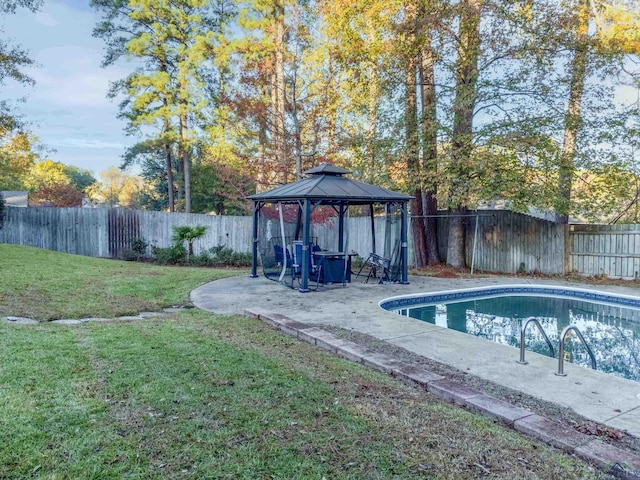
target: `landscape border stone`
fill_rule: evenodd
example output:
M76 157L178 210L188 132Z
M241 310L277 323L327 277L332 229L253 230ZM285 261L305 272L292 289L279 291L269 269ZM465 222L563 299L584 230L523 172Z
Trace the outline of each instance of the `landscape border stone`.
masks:
M552 420L488 395L418 366L406 363L384 354L374 352L353 342L339 338L319 327L312 327L280 314L275 314L258 307L244 309L245 315L262 321L293 337L317 346L346 359L386 373L409 385L422 388L442 400L453 403L474 413L480 414L568 453L576 455L620 478L640 479L640 456L593 438Z

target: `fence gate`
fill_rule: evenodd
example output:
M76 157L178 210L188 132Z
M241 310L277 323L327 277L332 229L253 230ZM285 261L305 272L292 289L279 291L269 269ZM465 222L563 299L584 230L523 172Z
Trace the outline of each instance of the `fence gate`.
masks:
M108 234L109 256L113 258L120 258L125 250L130 248L133 239L141 238L139 218L136 211L119 209L109 209L108 214Z

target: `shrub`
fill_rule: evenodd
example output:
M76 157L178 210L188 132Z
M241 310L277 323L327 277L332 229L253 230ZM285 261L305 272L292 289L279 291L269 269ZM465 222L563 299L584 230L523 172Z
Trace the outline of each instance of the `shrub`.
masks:
M205 251L197 255L190 257L190 258L188 263L193 266L199 266L201 267L212 266L213 262L211 257L208 252Z
M358 269L362 267L364 263L364 258L359 255L358 255L352 258L352 270Z
M129 248L124 250L122 254L123 259L127 261L140 261L145 258L148 244L143 238L136 238L131 241Z
M220 246L214 247L197 255L188 255L188 252L183 243L177 243L167 248L153 247L152 250L158 264L173 265L177 264L204 267L247 267L251 265L252 258L251 253L243 253L235 252L231 249L224 246Z
M251 265L252 255L249 253L234 252L233 250L222 245L217 245L219 246L213 247L209 250L212 255L211 262L211 266L223 266L246 267Z
M190 258L193 254L193 242L197 239L203 237L206 233L207 227L199 225L195 227L183 226L173 227L174 234L172 239L175 245L183 245L186 240L188 247L188 255Z
M157 263L165 265L180 264L186 263L187 259L187 251L183 244L175 244L171 246L166 248L157 247L153 247L153 254L155 255Z

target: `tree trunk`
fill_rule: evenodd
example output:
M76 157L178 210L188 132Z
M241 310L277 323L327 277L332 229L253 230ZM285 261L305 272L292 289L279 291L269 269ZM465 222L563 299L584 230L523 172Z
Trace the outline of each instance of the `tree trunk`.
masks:
M414 244L414 253L416 265L419 268L426 266L427 262L424 240L424 222L422 202L421 175L419 152L417 106L417 84L416 80L417 70L417 58L415 42L416 7L411 1L405 5L405 12L407 27L406 38L407 42L406 49L407 57L405 61L405 151L410 184L413 184L414 197L410 204L412 220L412 229Z
M336 74L334 70L334 62L332 57L329 58L329 81L327 86L326 99L326 104L330 106L328 115L327 142L327 154L331 155L334 151L336 147L337 127L338 121L337 117L336 98L337 87Z
M267 164L267 146L268 140L267 136L268 126L268 120L266 116L260 114L259 119L258 146L258 166L256 176L256 194L266 190L267 181L265 177L265 172ZM263 86L262 95L266 102L267 90L266 86Z
M279 1L276 6L276 39L275 43L276 47L275 58L276 90L276 108L276 122L278 159L282 170L282 183L288 183L288 165L286 152L285 135L285 79L284 68L285 46L285 18L284 5Z
M454 216L450 220L447 260L447 264L457 268L465 268L464 236L465 230L463 215L466 204L469 200L469 191L471 160L471 156L473 152L473 122L478 74L477 66L480 53L480 32L481 0L461 0L460 5L461 10L460 19L458 57L456 63L456 90L453 108L454 112L453 131L451 145L451 170L454 180L451 185L449 202L453 207Z
M191 213L191 160L188 153L186 147L184 147L183 154L184 176L184 180L185 188L184 192L185 204L185 213ZM187 139L185 138L182 140L186 143Z
M180 83L180 88L181 90L179 122L180 127L180 152L181 162L183 166L184 184L185 213L191 213L191 163L188 150L187 109L187 85L186 78L183 73Z
M283 179L283 173L281 170L281 164L279 156L278 111L277 78L275 69L276 59L275 51L272 56L272 70L270 74L270 108L269 122L270 144L270 156L272 164L272 168L275 174L275 182L282 184L286 183L286 179Z
M178 153L178 168L176 180L178 186L177 190L176 203L176 211L184 211L184 201L183 203L184 195L184 160L181 154L181 149Z
M455 268L463 268L466 266L465 255L465 217L466 209L462 208L449 212L453 215L449 219L449 230L447 256L447 264Z
M578 12L577 42L571 69L571 75L569 97L565 121L564 136L559 169L558 198L556 204L556 220L560 223L567 224L571 207L571 195L573 179L575 168L575 161L577 146L577 137L581 122L581 106L586 76L589 11L589 0L582 0Z
M169 212L175 212L174 189L174 184L172 160L171 148L169 144L165 144L166 163L167 175L167 180L168 206Z
M298 181L302 179L302 151L301 132L301 128L297 109L298 103L296 85L297 78L294 73L294 78L291 84L291 95L290 102L291 117L293 121L294 130L295 168L295 180Z
M369 71L369 91L368 114L368 126L366 134L365 159L365 164L369 161L368 175L364 178L369 182L375 181L373 175L376 170L376 144L377 126L378 98L380 94L378 82L378 67L374 60L370 60ZM369 33L369 38L372 43L375 41L376 35L375 28L371 27Z
M169 133L170 127L169 119L165 116L163 126L163 132L165 135L164 141L166 145L164 145L166 162L167 180L168 208L171 213L175 212L174 187L173 167L172 160L171 146L166 136ZM168 109L166 97L163 101L166 110Z
M167 112L170 110L168 105L169 101L166 94L164 94L162 100L165 111L163 115L163 127L165 155L166 160L167 182L168 208L171 213L175 212L174 187L174 181L171 146L167 137L171 128L170 125L170 121ZM160 70L165 73L168 73L168 68L167 61L163 53L160 59ZM159 51L163 51L160 47Z
M421 125L423 162L422 169L422 187L421 216L423 214L424 244L426 263L430 265L440 263L437 239L437 176L438 172L437 163L437 123L436 110L437 102L436 95L434 66L435 62L433 48L431 42L430 32L426 32L420 54L420 64L419 68L422 104ZM424 20L420 23L426 24L424 18L428 12L421 10L421 16Z

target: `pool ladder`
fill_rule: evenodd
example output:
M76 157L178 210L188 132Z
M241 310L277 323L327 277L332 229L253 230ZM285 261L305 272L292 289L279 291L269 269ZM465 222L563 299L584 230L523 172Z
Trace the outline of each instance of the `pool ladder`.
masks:
M597 369L596 359L592 351L579 330L575 325L569 325L562 330L560 337L558 351L558 370L554 375L561 376L567 376L564 372L564 358L565 338L571 331L575 332L579 339L586 349L591 361L593 370ZM555 351L551 342L537 318L533 317L528 317L524 322L521 329L520 342L520 359L516 362L522 364L528 364L525 360L525 336L528 325L532 322L538 328L549 348L551 357L555 358Z
M538 329L542 335L548 346L550 351L550 356L555 359L555 351L553 346L550 340L541 325L537 318L533 317L528 317L524 322L521 329L520 342L520 360L517 362L525 365L529 363L525 361L525 338L526 330L529 324L532 323L537 326Z
M555 373L555 375L560 376L566 376L566 373L564 373L564 348L565 338L570 331L574 331L586 349L590 357L593 369L596 370L596 359L592 351L585 340L578 328L574 325L570 325L564 328L560 336L559 346L558 363L558 372Z

